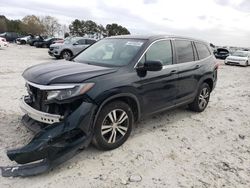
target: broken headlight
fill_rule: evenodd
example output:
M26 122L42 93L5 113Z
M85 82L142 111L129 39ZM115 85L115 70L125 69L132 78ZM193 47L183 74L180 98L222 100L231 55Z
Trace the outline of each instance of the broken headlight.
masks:
M47 93L47 100L57 99L58 100L63 100L67 99L84 94L85 93L91 89L94 85L94 83L84 83L86 84L76 85L75 87L67 89L53 90L48 90Z

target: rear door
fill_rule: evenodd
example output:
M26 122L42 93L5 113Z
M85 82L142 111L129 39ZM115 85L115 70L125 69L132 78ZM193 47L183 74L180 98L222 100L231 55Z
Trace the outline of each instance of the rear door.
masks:
M154 72L148 70L145 75L138 74L139 80L135 83L138 87L138 89L143 101L143 110L142 108L143 113L148 114L159 111L163 109L174 105L175 101L177 88L176 89L177 72L177 68L175 64L173 64L173 58L172 45L171 41L166 39L167 40L161 40L153 43L149 48L141 59L137 66L143 66L144 61L161 61L164 65L162 70Z
M199 75L200 63L199 65L197 54L194 48L193 43L192 41L181 39L175 39L174 42L175 49L176 55L176 63L178 66L178 82L177 86L178 90L176 97L176 103L179 104L184 103L191 99L195 96L195 92L197 88L199 79Z

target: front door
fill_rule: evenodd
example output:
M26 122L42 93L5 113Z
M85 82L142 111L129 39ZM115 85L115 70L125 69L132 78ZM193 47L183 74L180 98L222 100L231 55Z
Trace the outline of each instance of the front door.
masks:
M150 114L161 110L174 105L176 96L176 82L178 77L177 74L178 70L177 69L177 65L173 64L173 60L172 45L170 40L159 40L161 41L154 42L149 48L140 61L137 66L143 66L144 61L161 61L163 64L163 70L154 72L147 71L145 75L141 75L138 71L138 81L135 83L141 96L143 105L142 106L142 112L145 114Z

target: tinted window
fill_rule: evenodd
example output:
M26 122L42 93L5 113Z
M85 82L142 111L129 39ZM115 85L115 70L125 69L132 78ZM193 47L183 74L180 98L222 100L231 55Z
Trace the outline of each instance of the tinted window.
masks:
M180 40L175 40L175 44L177 55L178 64L179 63L181 63L194 61L194 55L193 51L192 44L190 41Z
M78 39L78 44L82 45L86 44L86 40L84 39L80 39L79 41Z
M160 61L164 64L162 65L167 65L172 64L172 51L171 42L166 40L167 41L163 40L165 41L160 41L153 44L151 46L148 50L144 56L141 61L142 63L146 61Z
M90 45L95 43L97 41L88 39L86 40L86 44L90 44Z
M211 55L211 54L208 48L205 44L200 43L196 43L195 41L195 45L199 56L199 59L203 59Z

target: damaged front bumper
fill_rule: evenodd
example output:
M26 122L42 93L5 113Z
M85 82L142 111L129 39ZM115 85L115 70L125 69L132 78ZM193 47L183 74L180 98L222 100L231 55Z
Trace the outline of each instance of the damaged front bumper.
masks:
M21 100L21 108L25 113L26 123L35 122L39 124L37 121L49 123L50 125L40 129L31 141L25 146L20 148L6 151L10 160L15 161L20 165L14 166L0 167L2 175L3 177L30 176L40 174L49 170L74 156L79 150L88 146L91 141L93 130L92 132L95 111L96 109L96 105L88 102L84 102L73 112L68 117L63 117L38 111L34 109L25 102L25 98Z

